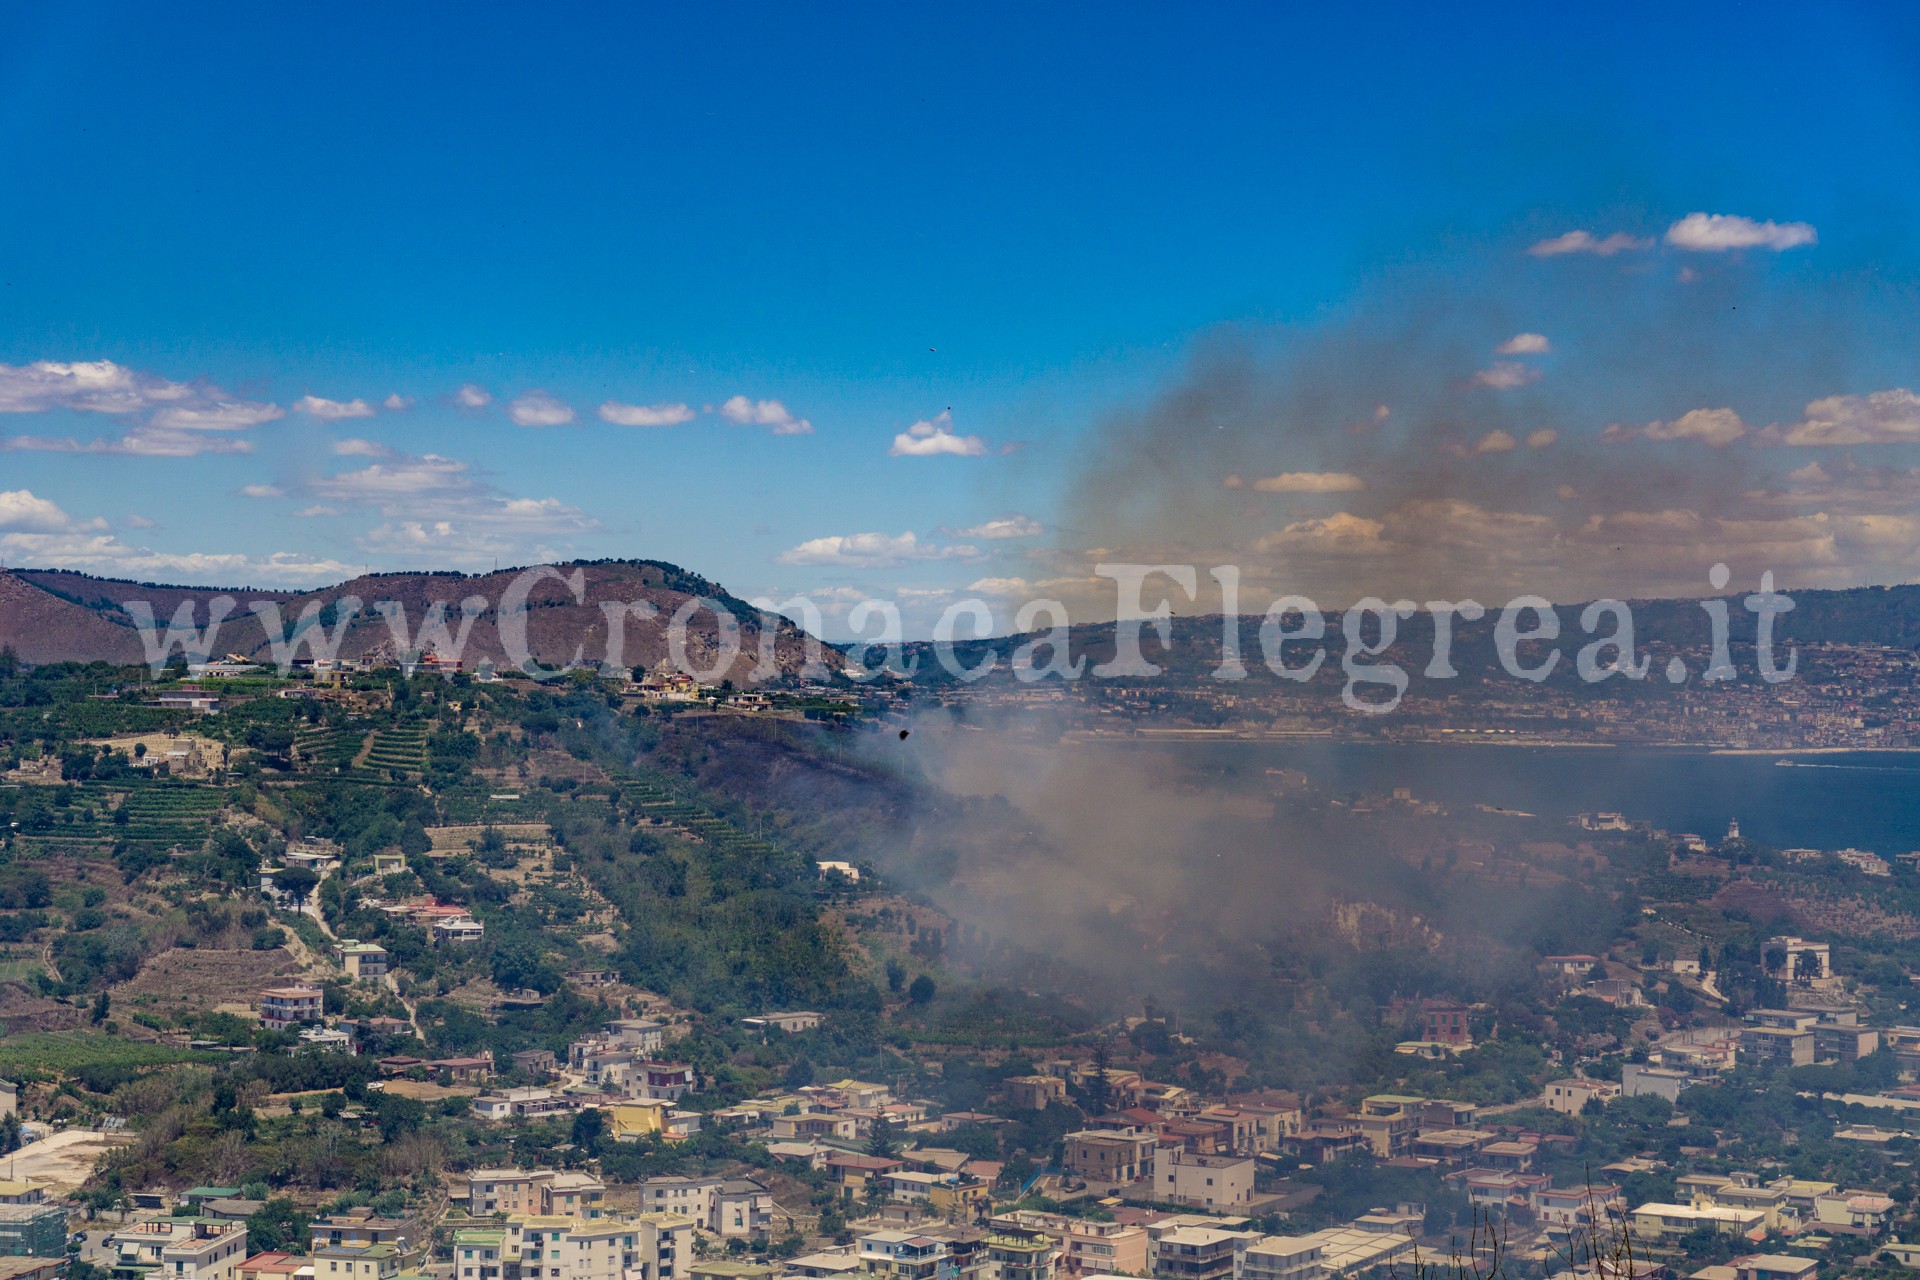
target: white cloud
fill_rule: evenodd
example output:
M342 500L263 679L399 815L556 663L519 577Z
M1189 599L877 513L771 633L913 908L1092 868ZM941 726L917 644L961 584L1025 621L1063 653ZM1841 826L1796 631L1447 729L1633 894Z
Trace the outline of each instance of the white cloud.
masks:
M1762 222L1736 215L1715 215L1696 211L1674 223L1665 233L1666 242L1673 247L1690 251L1718 252L1749 248L1759 248L1776 252L1817 243L1817 233L1812 225L1802 222L1784 223Z
M778 555L775 562L787 565L827 565L870 568L888 567L915 560L938 559L971 559L980 556L977 548L964 544L942 546L921 542L912 531L896 535L869 533L826 536L809 540Z
M349 508L374 509L387 519L359 539L368 552L398 556L431 554L434 565L481 566L496 557L550 558L563 555L564 540L599 528L599 522L587 513L556 498L523 498L503 493L478 479L467 462L437 455L391 455L358 470L320 478L305 486L309 495L322 500L299 514L331 517Z
M299 510L294 513L297 517L306 518L330 517L342 514L341 508L320 504L313 504Z
M376 411L364 398L341 402L308 394L293 404L294 410L324 421L372 417Z
M404 456L390 462L376 462L360 470L320 478L310 483L310 490L320 498L353 503L386 502L435 494L468 492L476 486L467 462L428 453L419 457Z
M1495 354L1505 356L1546 354L1551 351L1550 341L1545 335L1531 332L1521 332L1495 347Z
M83 441L70 437L14 436L0 438L0 451L21 451L181 458L212 454L248 454L253 446L247 440L195 431L139 426L118 439L97 438Z
M944 411L932 419L915 422L908 430L895 436L889 449L889 455L899 457L959 456L974 457L985 455L988 446L981 437L974 435L958 435L952 431L951 411Z
M76 521L51 500L40 498L27 489L0 491L0 530L40 533L62 532L79 528L102 529L106 527L105 521L96 519L88 522Z
M1338 512L1328 516L1290 523L1276 533L1267 535L1256 542L1254 549L1263 554L1278 551L1308 552L1337 555L1365 555L1382 554L1392 549L1383 542L1385 526L1381 521L1344 512Z
M1669 421L1656 421L1639 428L1622 424L1610 424L1602 433L1603 442L1618 443L1640 438L1656 441L1697 440L1717 448L1734 442L1747 434L1748 428L1737 412L1729 408L1696 409Z
M85 362L38 361L22 366L0 365L0 413L36 413L62 409L119 414L140 412L159 405L189 399L197 394L192 386L135 371L108 360Z
M493 397L487 389L472 383L461 386L454 394L455 403L464 408L471 409L480 409L492 403Z
M1476 454L1489 454L1510 452L1516 448L1517 442L1511 434L1501 429L1492 429L1478 439L1472 447L1472 452Z
M1276 475L1256 479L1251 483L1254 490L1267 493L1296 493L1317 494L1361 491L1366 487L1363 479L1356 475L1340 472L1287 472Z
M403 396L396 392L390 394L382 402L382 407L391 412L400 412L409 410L413 407L415 402L412 398Z
M107 533L0 533L0 556L12 564L64 568L126 578L161 579L177 583L225 586L305 586L342 580L358 573L358 568L335 560L311 558L287 551L259 557L236 553L172 553L127 544Z
M797 417L781 401L773 399L751 400L743 395L735 395L719 406L718 413L730 421L743 425L758 425L771 427L773 435L803 435L814 433L810 421Z
M392 451L384 445L361 438L349 437L335 442L332 449L335 456L381 458L391 456Z
M663 403L651 405L638 405L609 400L599 407L598 413L603 420L614 425L630 427L668 427L682 424L692 420L696 415L691 407L682 403Z
M539 428L565 425L574 421L575 413L571 407L545 391L533 390L513 399L508 406L508 413L511 420L519 426Z
M1476 372L1472 381L1476 385L1498 390L1509 390L1528 385L1540 379L1540 373L1536 368L1512 361L1500 361L1485 369Z
M243 430L282 418L285 412L278 405L230 400L217 400L199 404L172 405L156 411L150 420L153 425L162 429L202 431L234 431Z
M959 530L956 536L995 540L1015 539L1037 536L1045 532L1045 526L1031 517L1017 513L1012 515Z
M1650 248L1654 241L1618 232L1599 238L1585 230L1575 230L1535 243L1526 251L1537 258L1580 253L1606 257L1625 251Z
M1530 448L1537 449L1549 447L1558 440L1558 431L1551 428L1540 428L1528 433L1525 442Z
M286 497L285 492L278 487L270 484L255 483L242 486L239 491L240 496L258 499L277 499Z
M192 438L198 432L237 432L282 418L284 411L277 405L240 400L211 385L182 383L136 371L109 361L77 362L42 361L20 366L0 365L0 413L42 413L61 410L147 417L116 440L24 435L0 439L0 450L180 457L209 453L244 453L251 447L240 441L217 443Z
M1920 442L1920 397L1904 387L1865 395L1840 395L1815 400L1806 407L1804 420L1787 428L1782 438L1784 443L1797 446L1850 445Z

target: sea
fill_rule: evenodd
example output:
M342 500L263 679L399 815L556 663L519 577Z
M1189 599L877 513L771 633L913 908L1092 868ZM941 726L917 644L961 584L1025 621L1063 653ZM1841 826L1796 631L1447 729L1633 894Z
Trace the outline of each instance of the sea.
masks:
M1584 812L1615 811L1674 833L1695 833L1717 841L1736 820L1744 837L1779 848L1864 849L1885 857L1920 849L1920 753L1869 752L1745 754L1635 747L1560 748L1519 746L1215 741L1168 744L1194 772L1252 780L1270 769L1294 769L1333 793L1383 794L1399 787L1458 812L1482 805L1566 820Z

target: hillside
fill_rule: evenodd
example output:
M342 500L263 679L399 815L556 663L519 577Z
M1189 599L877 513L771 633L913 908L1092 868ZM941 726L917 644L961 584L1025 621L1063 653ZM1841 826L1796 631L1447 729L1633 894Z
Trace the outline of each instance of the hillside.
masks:
M373 574L305 593L172 586L101 578L63 570L0 571L0 646L10 646L23 661L143 662L144 650L127 605L146 600L163 627L182 603L192 602L196 624L204 624L210 602L225 594L238 603L218 633L214 656L232 653L263 661L273 656L265 623L251 611L257 600L278 605L282 627L290 630L307 607L320 605L319 624L332 629L337 603L353 597L364 603L339 646L341 656L356 657L385 648L397 652L422 647L422 625L435 605L444 606L446 635L457 638L462 624L461 601L479 596L487 605L474 619L462 655L470 665L482 659L507 665L498 607L521 570L516 568L487 574L425 573ZM657 666L669 660L667 627L675 612L694 596L717 600L740 621L742 652L721 677L747 684L759 651L758 618L750 606L706 579L660 561L597 561L557 565L562 575L580 574L585 588L580 599L551 577L537 584L526 601L527 647L536 661L549 666L605 659L610 652L607 604L645 602L657 611L651 618L629 617L618 653L623 665ZM718 622L704 607L688 622L688 663L711 667L720 652ZM782 619L775 642L776 663L784 674L798 669L805 659L804 634ZM392 601L406 621L400 632L373 605Z

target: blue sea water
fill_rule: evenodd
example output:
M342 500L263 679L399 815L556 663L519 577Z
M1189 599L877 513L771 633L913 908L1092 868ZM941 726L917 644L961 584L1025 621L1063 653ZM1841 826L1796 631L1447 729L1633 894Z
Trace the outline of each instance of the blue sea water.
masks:
M1673 832L1692 832L1717 840L1736 819L1745 837L1778 847L1863 848L1888 857L1920 848L1920 754L1860 752L1800 755L1717 755L1704 752L1634 748L1551 748L1303 742L1181 743L1182 760L1203 774L1230 775L1250 780L1270 768L1295 769L1331 792L1385 793L1398 786L1459 812L1480 803L1557 819L1607 809Z

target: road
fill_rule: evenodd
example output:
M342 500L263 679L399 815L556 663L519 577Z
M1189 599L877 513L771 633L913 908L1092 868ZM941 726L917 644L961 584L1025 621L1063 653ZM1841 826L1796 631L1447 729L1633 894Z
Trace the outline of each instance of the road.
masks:
M331 941L337 943L341 941L324 916L319 904L320 890L326 879L336 873L340 864L335 862L320 874L320 880L302 902L300 908L302 913L312 919L324 935ZM396 974L390 971L382 979L388 989L405 1009L408 1021L417 1037L420 1033L415 1005L400 993Z

